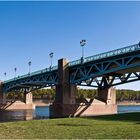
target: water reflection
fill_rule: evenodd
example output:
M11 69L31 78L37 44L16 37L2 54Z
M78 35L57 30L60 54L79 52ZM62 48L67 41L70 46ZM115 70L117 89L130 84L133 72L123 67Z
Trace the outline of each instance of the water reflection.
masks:
M37 106L34 112L34 119L48 119L49 117L49 106Z
M10 110L8 111L4 110L0 110L0 122L13 121L25 120L40 119L48 119L49 117L49 107L47 106L37 106L35 110ZM118 106L118 113L136 112L140 112L140 105L134 106L130 105L132 106Z
M5 110L1 110L0 113L0 121L12 121L25 120L29 120L33 119L33 110L11 110L9 111Z
M128 106L119 105L118 108L118 113L122 113L135 112L140 112L140 105L126 105Z
M0 120L1 122L12 121L25 120L40 119L48 119L49 117L49 107L47 106L39 107L39 106L34 110L0 110Z

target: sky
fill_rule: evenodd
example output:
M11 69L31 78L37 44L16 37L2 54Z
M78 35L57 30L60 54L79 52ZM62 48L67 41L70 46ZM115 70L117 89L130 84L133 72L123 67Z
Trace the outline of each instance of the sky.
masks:
M132 45L139 42L140 38L140 2L124 1L107 2L103 1L68 1L70 2L62 1L57 1L49 2L51 1L33 2L8 2L0 2L0 66L0 80L7 80L14 77L14 68L17 67L17 75L27 74L29 70L28 63L30 61L32 62L31 69L32 72L46 68L50 66L50 60L49 53L52 52L54 53L53 60L53 65L57 65L57 61L62 58L66 58L71 61L81 58L81 52L80 39L86 39L87 43L84 47L84 56L90 56L115 49L127 46ZM130 89L140 90L140 82L135 82L123 85L116 87L119 88L125 88ZM4 74L5 71L7 73L5 78Z

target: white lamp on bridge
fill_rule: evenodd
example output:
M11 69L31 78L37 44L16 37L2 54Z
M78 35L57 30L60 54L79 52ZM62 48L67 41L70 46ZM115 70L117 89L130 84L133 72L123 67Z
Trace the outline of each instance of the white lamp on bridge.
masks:
M86 44L86 39L85 41L84 39L80 41L80 45L82 48L82 52L81 63L85 62L84 61L84 47Z
M140 42L139 40L138 46L140 47Z
M31 71L31 66L32 62L30 61L28 62L29 70L29 75Z
M5 79L3 80L6 80L6 77L7 73L6 72L4 73Z
M55 53L52 52L49 54L51 63L50 64L50 71L52 67L52 62L53 54Z
M16 78L17 67L16 69L16 67L14 68L15 74L14 78Z

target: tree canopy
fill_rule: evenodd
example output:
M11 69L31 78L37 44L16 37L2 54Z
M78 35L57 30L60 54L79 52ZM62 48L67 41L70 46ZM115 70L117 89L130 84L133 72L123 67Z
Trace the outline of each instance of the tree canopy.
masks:
M117 101L128 101L126 100L133 101L140 100L140 91L128 90L121 89L123 90L118 89L117 91L116 89L116 97ZM32 91L33 95L33 98L36 99L44 99L53 100L55 97L55 89L40 89L38 90ZM93 98L97 97L97 90L93 89L78 89L76 95L76 99L81 99L88 98L95 99ZM7 98L9 99L16 98L14 97L19 98L23 98L23 93L19 93L11 92L7 94Z

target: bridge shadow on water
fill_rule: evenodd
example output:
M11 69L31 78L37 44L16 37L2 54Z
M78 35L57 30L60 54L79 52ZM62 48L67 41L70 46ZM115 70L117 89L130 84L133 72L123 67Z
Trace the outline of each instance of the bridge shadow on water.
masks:
M32 120L33 118L33 110L0 110L0 123L7 122L19 121Z

